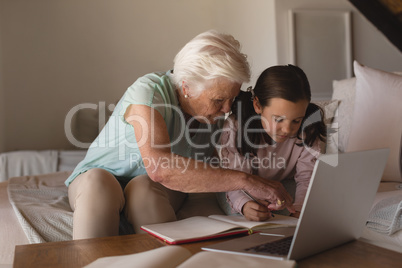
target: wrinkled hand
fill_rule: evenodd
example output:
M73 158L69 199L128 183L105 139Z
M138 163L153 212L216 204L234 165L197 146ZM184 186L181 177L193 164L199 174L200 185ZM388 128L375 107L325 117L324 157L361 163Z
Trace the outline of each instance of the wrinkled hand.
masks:
M293 206L293 202L292 198L280 182L272 180L264 179L258 176L254 175L250 175L251 177L250 183L249 187L246 186L245 190L250 194L256 198L260 200L264 200L269 202L268 209L271 210L281 210L287 208L290 213L294 213L296 212Z
M242 209L243 214L247 220L256 221L265 221L271 218L272 216L271 212L268 208L269 202L261 200L258 201L262 204L258 204L258 203L253 201L249 201L245 203Z

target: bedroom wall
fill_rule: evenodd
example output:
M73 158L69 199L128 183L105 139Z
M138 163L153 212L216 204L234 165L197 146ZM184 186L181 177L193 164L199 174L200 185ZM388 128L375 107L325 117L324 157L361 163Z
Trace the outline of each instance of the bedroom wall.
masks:
M295 9L302 10L331 10L348 11L352 12L352 58L367 66L387 71L397 71L402 70L402 53L374 26L347 0L338 1L340 0L276 0L276 23L277 27L276 31L278 46L278 63L282 64L290 62L290 37L288 14L289 10ZM315 69L316 72L321 72L313 74L318 77L323 76L331 69L331 56L328 52L328 61ZM331 97L332 93L332 80L329 80L325 90L326 98ZM343 79L348 77L332 77L333 80ZM312 83L313 98L314 96L314 90L320 91L321 89L314 88ZM310 60L314 62L314 57ZM353 64L350 61L350 66Z
M43 0L38 1L22 0L3 1L0 19L2 23L1 29L4 72L4 97L6 101L4 109L7 116L2 128L5 136L4 151L27 149L58 149L71 147L65 136L64 129L64 118L71 108L80 103L116 102L137 77L149 72L171 68L174 56L184 44L197 34L212 28L231 33L243 44L244 52L248 54L253 64L252 68L275 64L275 39L268 38L275 35L274 28L265 24L273 25L275 16L269 16L250 30L250 18L242 13L243 6L250 13L254 13L261 17L273 12L274 1L254 0L251 6L250 1L238 0L234 6L232 1L197 0L145 1L120 0L116 1L102 0L77 0L65 1ZM259 38L263 32L265 38Z
M275 18L275 1L259 0L220 0L214 2L219 3L219 10L216 15L216 27L232 34L241 40L243 49L247 53L249 62L252 70L252 75L250 83L244 86L245 89L248 85L254 85L256 80L261 72L268 67L277 63L277 52Z
M85 0L56 1L52 0L1 0L0 13L0 66L2 66L0 88L0 152L27 149L62 149L73 148L66 138L64 130L64 119L70 109L79 104L86 103L96 104L100 102L115 103L136 78L148 72L171 69L173 57L184 44L197 34L212 28L233 34L242 44L243 50L249 57L253 74L251 85L255 82L257 75L268 66L287 63L286 44L283 38L287 33L287 25L283 21L283 10L295 7L344 8L351 5L345 0L219 0L171 0L167 1L151 0ZM400 54L395 52L382 35L362 19L357 19L355 25L355 57L363 63L387 70L402 70Z
M5 128L5 151L25 149L58 149L70 147L64 132L64 119L69 110L77 104L87 102L96 104L102 101L109 103L116 102L128 86L140 75L155 70L165 70L171 67L172 58L182 45L197 33L213 27L213 17L208 11L213 1L174 1L173 6L165 1L129 1L125 0L113 1L106 0L66 1L40 0L42 1L15 0L5 1L1 15L2 25L1 29L3 58L5 113L8 115L4 122Z

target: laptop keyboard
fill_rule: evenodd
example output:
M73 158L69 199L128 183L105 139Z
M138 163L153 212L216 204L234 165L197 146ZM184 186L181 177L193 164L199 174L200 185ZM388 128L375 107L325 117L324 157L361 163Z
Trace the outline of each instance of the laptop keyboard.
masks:
M246 251L258 253L266 253L274 255L287 255L289 251L293 239L293 235L273 242L270 242L256 246L245 249Z

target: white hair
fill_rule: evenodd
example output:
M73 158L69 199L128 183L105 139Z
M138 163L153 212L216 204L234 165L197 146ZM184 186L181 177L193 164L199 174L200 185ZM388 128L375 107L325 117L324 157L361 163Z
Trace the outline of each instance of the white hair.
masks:
M174 61L173 80L177 88L181 88L183 81L199 93L204 89L203 85L207 82L213 79L225 78L233 82L241 84L250 80L250 69L246 55L240 52L240 43L231 35L219 33L215 30L212 30L199 34L184 46L175 57Z

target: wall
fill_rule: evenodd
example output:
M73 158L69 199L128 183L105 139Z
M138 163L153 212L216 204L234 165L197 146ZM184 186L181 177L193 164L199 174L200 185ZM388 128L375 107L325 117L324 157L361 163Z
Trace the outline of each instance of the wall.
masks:
M1 39L2 37L0 32L0 152L4 151L5 149L5 103L3 81L3 71L2 65L3 67L1 43L2 45ZM0 16L1 18L1 13L3 1L0 1ZM0 30L1 28L1 19L0 21Z
M138 77L150 71L169 69L174 56L184 43L197 34L213 27L212 14L208 11L213 1L138 1L120 0L116 1L102 0L75 0L65 1L43 0L36 1L24 0L4 1L1 13L1 33L2 39L5 111L7 117L4 124L6 144L4 150L35 149L54 149L70 147L64 133L64 117L72 107L80 103L116 102L128 86Z
M75 106L83 103L116 102L137 77L152 71L170 69L175 55L186 42L199 33L212 28L232 34L241 42L251 64L253 76L249 84L253 85L259 73L268 66L288 63L287 20L285 14L290 7L310 8L353 9L346 0L191 0L148 1L134 0L73 0L65 1L43 0L0 0L0 80L0 152L24 149L64 149L72 147L65 136L64 121L66 114ZM354 16L354 57L364 64L386 70L402 70L401 54L372 26L362 16Z
M116 102L127 88L138 77L151 71L166 70L172 67L172 61L175 55L186 42L199 33L212 28L233 34L242 43L244 53L249 54L254 74L261 70L262 66L273 65L276 61L275 51L276 41L269 36L274 36L273 1L253 0L253 6L247 0L237 0L235 6L231 0L216 1L212 0L177 0L163 1L153 0L145 1L119 0L115 1L103 0L75 0L65 1L43 0L3 0L3 7L0 12L3 60L5 112L8 116L2 126L6 141L3 149L7 151L23 149L59 149L71 147L65 136L64 129L64 119L69 110L76 105L82 103ZM250 27L254 22L259 25Z
M352 11L352 58L367 66L387 71L395 71L402 70L402 53L391 43L369 21L346 0L277 0L275 8L276 10L276 24L278 64L286 64L290 62L290 46L289 35L290 37L289 27L288 12L293 9L312 10L329 10ZM315 69L318 72L326 72L331 68L331 63L329 60L327 64ZM327 95L329 98L332 93L332 83L329 82L326 89ZM334 80L343 79L347 77L333 77ZM312 88L314 98L314 88ZM318 73L314 75L320 76Z
M220 11L217 15L217 27L231 33L239 39L242 43L243 48L246 52L252 69L252 77L249 85L254 85L259 74L268 67L277 63L277 59L275 17L275 1L259 0L221 0L215 2L220 3L219 7Z

